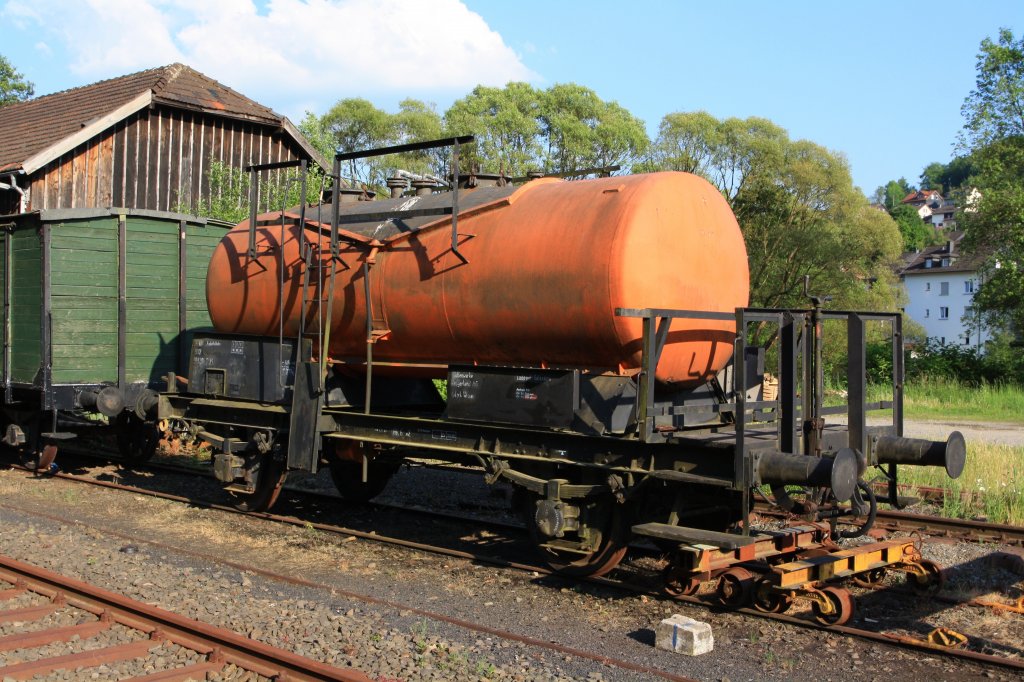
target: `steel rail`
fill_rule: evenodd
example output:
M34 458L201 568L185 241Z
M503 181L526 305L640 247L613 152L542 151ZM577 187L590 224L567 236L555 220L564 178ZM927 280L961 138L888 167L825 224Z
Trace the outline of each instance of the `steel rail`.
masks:
M337 668L248 638L228 630L195 620L124 596L57 573L4 556L0 556L0 579L53 600L97 615L105 622L115 622L150 635L150 639L133 644L134 648L120 652L111 649L87 652L95 655L87 659L94 665L116 658L145 656L147 650L163 639L207 656L207 663L219 669L228 664L274 679L305 680L334 680L346 682L370 682L370 678L360 671ZM83 665L81 658L69 659L72 655L37 662L59 669L65 662L72 667ZM12 666L0 669L0 676L18 676Z
M114 531L104 530L104 534L167 551L198 558L288 584L324 590L346 598L401 611L407 611L423 617L447 623L470 631L489 635L631 671L644 673L675 682L697 682L691 678L639 664L500 629L489 625L472 622L406 604L359 593L298 577L285 575L225 558L224 556L176 546L146 538L139 538ZM454 550L412 543L377 535L352 531L352 536L421 550L498 566L546 574L552 573L549 568L503 561ZM231 507L205 506L187 498L179 498L193 505L291 524L298 520L286 517L242 512ZM32 510L33 515L59 523L90 527L79 520ZM82 478L69 479L146 495L151 495L150 491ZM313 524L313 528L331 529L324 524ZM0 508L22 511L3 503ZM297 524L308 528L306 521ZM161 494L155 497L168 499Z
M485 555L404 540L317 522L310 522L293 517L276 515L264 512L244 512L230 506L194 500L190 498L66 474L58 473L57 477L107 488L141 494L270 521L305 527L441 555L469 560L493 566L550 575L555 573L548 567L520 563ZM732 611L802 627L832 632L902 647L938 653L951 657L1017 670L1024 670L1024 660L1005 658L964 649L946 648L907 636L872 631L848 626L829 626L783 614L769 613L750 608L739 608ZM666 598L663 594L602 576L581 580L589 583L658 598ZM710 597L678 595L670 599L717 610L721 606ZM243 570L247 570L277 578L281 577L249 566L228 561L218 556L187 551L192 554ZM180 552L185 550L146 540L148 544ZM594 660L596 655L581 651L578 655ZM375 600L376 598L352 594L353 598ZM431 617L428 612L415 611L420 615ZM61 517L53 517L59 521L70 521ZM518 642L520 636L510 633ZM438 618L449 622L446 616ZM329 587L313 583L317 587ZM284 577L287 580L302 580ZM0 503L0 508L7 506Z

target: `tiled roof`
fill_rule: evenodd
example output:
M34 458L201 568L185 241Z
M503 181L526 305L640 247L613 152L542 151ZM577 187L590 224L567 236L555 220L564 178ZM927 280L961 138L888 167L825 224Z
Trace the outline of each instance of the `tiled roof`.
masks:
M152 93L152 100L176 107L207 111L272 125L281 125L282 116L185 65L176 63L44 96L30 100L0 107L0 170L18 169L26 160L147 93Z
M947 240L943 245L927 247L919 252L904 254L903 266L898 274L903 275L928 274L939 274L945 272L973 272L977 270L984 260L986 256L978 254L964 255L957 246L963 237L963 231L955 231L947 234ZM939 259L931 268L926 267L926 262L933 259ZM943 258L951 258L950 264L945 266L940 265ZM953 242L952 258L950 252L949 241Z

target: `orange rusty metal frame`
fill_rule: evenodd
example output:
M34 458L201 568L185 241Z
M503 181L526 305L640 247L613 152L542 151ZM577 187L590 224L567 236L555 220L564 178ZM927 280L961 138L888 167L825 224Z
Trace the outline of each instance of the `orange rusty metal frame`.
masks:
M715 574L736 564L761 560L765 561L812 550L821 550L827 541L829 530L826 524L810 524L771 531L763 531L753 536L757 539L752 543L733 550L724 550L716 546L699 544L685 545L680 548L681 569L692 573L694 578L709 579Z
M809 584L851 577L858 574L881 568L894 568L914 573L925 573L915 569L921 554L913 542L900 540L873 543L826 554L822 556L810 557L774 566L767 576L774 586L784 589L797 589Z

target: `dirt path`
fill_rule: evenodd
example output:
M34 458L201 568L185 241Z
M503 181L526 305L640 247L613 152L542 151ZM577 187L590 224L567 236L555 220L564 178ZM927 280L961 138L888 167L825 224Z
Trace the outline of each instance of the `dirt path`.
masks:
M1012 424L993 422L982 422L960 421L953 418L947 420L904 420L904 435L935 440L945 440L951 431L959 430L968 442L980 441L1017 447L1024 447L1024 424ZM869 420L869 424L889 423L882 420Z

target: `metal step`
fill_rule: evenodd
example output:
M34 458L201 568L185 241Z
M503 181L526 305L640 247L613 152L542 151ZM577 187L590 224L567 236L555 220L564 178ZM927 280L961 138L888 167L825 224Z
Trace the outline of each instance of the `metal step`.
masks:
M740 535L672 525L661 523L646 523L632 527L633 534L673 541L683 544L697 544L714 546L726 550L734 550L757 542L757 537Z

